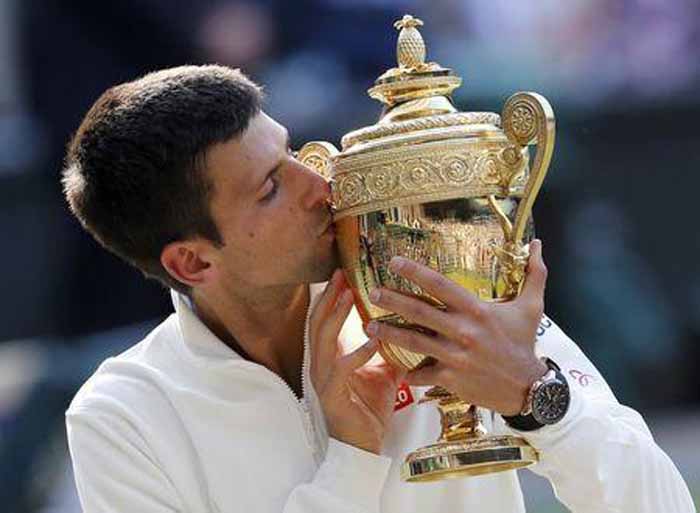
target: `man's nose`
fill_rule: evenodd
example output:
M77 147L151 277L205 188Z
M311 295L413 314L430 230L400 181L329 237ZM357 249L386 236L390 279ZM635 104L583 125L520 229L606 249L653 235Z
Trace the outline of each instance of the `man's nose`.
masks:
M302 199L302 204L305 209L310 210L316 209L320 205L325 205L329 204L331 196L331 190L329 182L321 175L309 167L299 164L304 168L303 173L306 180L306 187Z

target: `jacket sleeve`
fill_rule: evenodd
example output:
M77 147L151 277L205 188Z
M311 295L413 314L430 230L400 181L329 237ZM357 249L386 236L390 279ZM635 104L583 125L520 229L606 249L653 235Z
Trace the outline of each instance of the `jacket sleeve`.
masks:
M544 317L538 331L537 353L541 356L548 356L560 366L571 388L571 404L566 416L559 423L528 432L522 432L510 429L499 416L497 420L502 430L523 436L539 453L541 461L531 469L550 481L559 500L575 513L611 512L650 513L666 512L693 513L695 509L687 487L675 465L657 444L640 414L634 410L620 404L599 372L571 339L548 318Z
M184 512L181 501L174 487L158 463L149 453L147 445L129 423L114 416L109 416L86 410L69 410L66 415L67 433L75 480L83 513L113 513L122 512L167 513Z
M77 489L84 513L112 513L132 511L143 513L185 513L192 510L193 501L174 486L160 464L152 455L146 442L131 423L111 414L102 414L89 410L70 410L66 415L68 439ZM389 458L372 454L331 439L324 459L311 482L298 484L290 493L282 513L326 513L330 511L341 513L378 513L381 493L391 462ZM199 497L194 503L202 505L213 513L221 513L209 503L207 497Z

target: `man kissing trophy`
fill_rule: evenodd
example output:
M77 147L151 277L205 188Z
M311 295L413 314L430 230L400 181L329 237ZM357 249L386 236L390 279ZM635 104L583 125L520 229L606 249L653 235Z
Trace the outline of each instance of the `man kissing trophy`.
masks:
M515 469L539 462L532 469L550 481L559 500L574 512L686 513L694 511L690 495L676 467L658 446L640 414L618 402L602 376L572 340L543 314L546 269L530 214L553 152L553 111L540 95L519 92L507 101L501 114L457 111L449 97L462 80L438 64L427 62L417 19L407 15L399 21L398 66L383 74L369 92L386 106L378 123L345 135L341 152L325 141L309 143L297 154L291 150L289 130L264 112L261 88L238 70L216 65L182 66L161 70L107 89L86 114L68 149L62 184L72 212L101 245L170 289L175 311L132 348L105 361L77 393L66 413L68 443L83 511L323 513L525 512L525 505ZM422 400L436 403L443 423L439 441L427 446L437 425L437 411L412 404L412 387L426 387ZM365 329L371 340L348 352ZM372 362L378 348L386 361ZM478 475L476 479L442 479Z

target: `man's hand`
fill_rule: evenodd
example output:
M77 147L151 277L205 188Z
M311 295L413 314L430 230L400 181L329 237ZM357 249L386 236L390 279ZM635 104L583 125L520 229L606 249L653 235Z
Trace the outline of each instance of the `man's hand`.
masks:
M381 450L384 437L393 410L397 387L404 374L385 364L375 365L367 364L378 349L376 338L371 340L351 353L344 354L338 340L339 333L353 305L353 297L342 276L342 272L337 270L327 285L310 317L310 337L312 354L311 367L311 378L320 400L328 426L330 436L347 444L378 454Z
M497 303L484 302L444 276L416 262L396 257L389 263L391 271L415 283L446 306L446 311L440 310L420 300L389 289L375 289L370 296L373 303L384 309L394 312L413 323L426 327L435 332L434 336L375 322L368 325L368 333L372 336L412 351L428 355L436 360L435 364L410 372L407 377L411 385L439 385L458 395L464 401L491 409L505 415L514 415L520 413L530 386L548 370L534 353L535 334L544 311L544 294L547 272L542 256L540 240L535 240L530 245L531 252L526 280L520 295L512 301Z

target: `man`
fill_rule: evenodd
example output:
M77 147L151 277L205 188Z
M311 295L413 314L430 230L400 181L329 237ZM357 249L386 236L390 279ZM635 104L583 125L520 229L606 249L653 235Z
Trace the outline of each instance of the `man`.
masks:
M541 322L546 271L536 242L522 296L507 304L485 304L431 270L409 261L394 259L393 270L429 290L449 307L445 313L386 289L375 291L373 301L436 330L434 338L373 323L367 328L374 338L348 353L337 344L355 341L362 334L348 288L339 272L329 208L329 184L294 158L286 129L262 112L260 89L239 72L217 66L185 67L161 71L107 90L89 111L70 145L63 181L72 211L103 246L171 288L176 311L138 345L103 364L79 392L67 412L68 435L79 493L85 512L350 512L525 511L516 472L418 485L400 483L397 467L407 451L434 440L435 409L411 406L394 411L394 397L402 379L415 385L440 384L494 413L484 417L493 432L513 431L503 416L540 452L541 462L533 469L551 480L560 499L574 511L693 512L690 496L674 465L656 445L639 414L618 404L600 375L575 345L547 319ZM547 426L521 415L532 404L529 391L550 371L538 356L547 356L560 367L559 379L585 373L588 387L570 378L570 406ZM436 365L405 375L371 359L377 349L376 336L435 357ZM312 283L328 281L322 291Z

